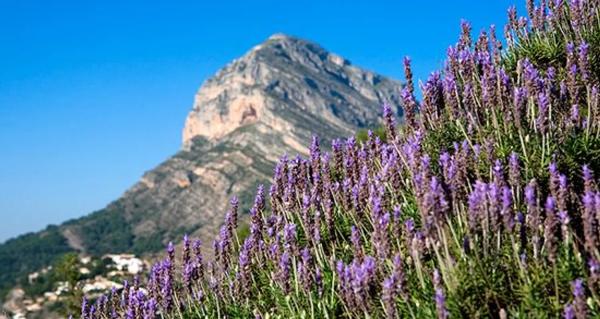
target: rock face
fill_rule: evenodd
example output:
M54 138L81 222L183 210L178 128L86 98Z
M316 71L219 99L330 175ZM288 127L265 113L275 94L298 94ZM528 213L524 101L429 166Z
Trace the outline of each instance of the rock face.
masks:
M328 52L315 43L277 33L242 57L232 62L204 83L196 95L193 108L186 120L181 151L143 176L139 182L103 210L59 226L60 232L73 249L99 254L108 253L133 252L140 254L162 249L168 240L178 240L185 233L203 238L206 245L210 244L221 222L231 196L237 195L243 207L251 203L257 184L268 183L276 160L284 154L305 154L312 134L320 136L325 146L333 138L351 136L359 129L378 125L381 118L381 105L386 101L399 113L400 83L354 66L343 58Z
M289 138L288 147L293 143L305 145L307 134L332 132L331 136L350 135L358 128L372 125L377 122L382 101L387 101L396 106L399 84L368 71L352 66L348 60L328 52L316 44L281 34L277 34L255 47L243 57L231 63L206 82L196 96L194 106L187 119L183 134L184 146L189 147L193 137L202 136L211 141L218 141L240 127L252 125L269 128ZM306 151L295 146L295 151Z

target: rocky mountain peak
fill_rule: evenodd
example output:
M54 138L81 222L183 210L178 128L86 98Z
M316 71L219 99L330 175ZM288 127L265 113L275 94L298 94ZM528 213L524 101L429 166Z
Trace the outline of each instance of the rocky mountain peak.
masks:
M268 40L276 41L279 40L288 40L292 37L284 33L275 33L269 37Z
M183 133L184 149L189 149L191 141L197 136L201 136L211 141L217 141L238 128L249 125L263 124L281 130L293 127L293 120L282 112L305 112L304 116L323 117L345 133L352 133L345 128L349 122L353 127L372 125L377 121L379 108L371 108L367 113L361 103L373 105L388 101L394 106L398 105L398 82L388 80L371 72L355 67L347 60L338 55L328 52L316 43L279 33L273 35L240 58L235 60L205 82L196 95L193 108L187 117Z

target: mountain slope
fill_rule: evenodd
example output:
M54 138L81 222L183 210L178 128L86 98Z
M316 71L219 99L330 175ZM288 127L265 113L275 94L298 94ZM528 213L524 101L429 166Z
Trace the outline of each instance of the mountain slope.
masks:
M224 68L202 85L195 98L194 106L187 119L183 132L183 143L181 151L146 174L121 197L102 210L58 226L53 232L73 250L95 254L124 252L149 253L162 249L166 241L179 239L186 232L210 241L220 224L230 197L236 195L248 203L258 184L267 182L277 158L283 154L306 154L308 150L301 143L316 134L326 141L336 137L352 135L358 129L378 125L382 103L389 102L395 111L399 112L400 83L354 66L348 61L311 42L279 34L273 36ZM0 246L0 273L4 274L0 286L17 277L35 269L28 260L37 259L38 251L22 243L42 236L43 232L14 239ZM16 246L26 247L15 253Z

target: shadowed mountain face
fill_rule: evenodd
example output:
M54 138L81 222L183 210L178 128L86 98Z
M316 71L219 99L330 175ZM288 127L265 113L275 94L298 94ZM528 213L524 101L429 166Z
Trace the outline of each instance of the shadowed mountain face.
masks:
M381 105L386 101L399 113L400 83L351 65L349 61L326 51L315 43L283 35L275 35L225 67L204 83L196 95L193 108L187 118L183 133L183 143L181 151L143 176L140 181L104 209L87 216L41 232L13 239L0 246L0 286L10 284L19 276L37 269L65 251L74 250L95 254L129 252L140 254L151 253L163 248L166 242L180 239L184 233L199 237L209 245L217 232L231 196L237 195L243 207L250 204L257 185L269 181L275 161L284 154L306 154L311 135L319 135L325 146L331 139L353 135L357 129L376 126L380 120ZM43 250L44 237L50 238L56 244L52 250Z

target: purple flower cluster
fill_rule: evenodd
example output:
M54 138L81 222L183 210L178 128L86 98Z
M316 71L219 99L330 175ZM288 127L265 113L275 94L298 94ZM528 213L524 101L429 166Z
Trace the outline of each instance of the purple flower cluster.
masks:
M374 288L376 276L376 261L374 257L366 256L361 263L355 259L351 264L347 265L340 261L337 262L336 270L340 281L339 286L342 299L348 308L357 311L368 311L373 301L370 299Z
M583 163L572 164L560 147L572 136L590 141L600 135L600 112L597 75L593 71L593 49L583 37L596 22L600 6L597 0L581 1L556 1L528 2L528 18L518 18L515 8L509 10L509 25L504 29L510 51L525 42L558 30L568 23L575 35L565 43L565 60L549 66L519 55L513 69L503 59L502 42L496 38L495 27L472 39L470 24L462 22L459 42L448 49L448 57L443 72L434 72L422 86L422 103L416 101L410 59L404 61L406 85L401 93L405 125L399 128L389 106L383 105L384 141L371 132L365 142L353 137L331 141L330 153L318 138L313 137L307 158L283 156L276 166L267 196L261 184L249 213L249 236L240 239L236 230L244 218L238 218L239 202L234 198L213 247L212 258L204 260L199 241L183 238L181 260L176 260L173 244L168 246L166 258L153 266L143 289L136 283L91 303L86 300L82 306L82 318L112 317L147 318L189 312L203 317L289 315L321 317L451 317L457 314L496 317L533 315L517 311L530 308L531 297L544 296L538 302L548 307L549 317L584 318L600 306L594 293L600 285L600 191L591 168ZM472 277L487 290L475 296L464 296L465 281ZM530 284L539 276L554 276L553 289ZM481 278L484 267L499 267L488 271L503 275ZM500 284L511 294L496 299ZM470 308L461 304L473 300L478 303ZM525 297L512 291L534 291ZM488 313L469 313L474 307ZM556 275L565 269L577 270ZM552 298L544 295L554 289ZM589 306L588 298L597 304Z

